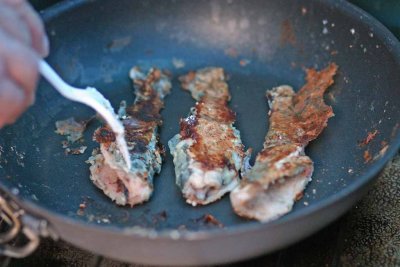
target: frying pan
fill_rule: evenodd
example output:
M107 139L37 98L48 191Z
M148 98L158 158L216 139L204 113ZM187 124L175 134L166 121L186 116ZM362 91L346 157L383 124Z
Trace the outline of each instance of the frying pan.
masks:
M165 122L160 132L163 145L179 130L179 119L186 116L194 102L189 95L180 89L177 77L192 70L208 66L222 66L229 76L229 84L232 95L231 108L237 112L237 127L246 146L254 149L253 157L260 150L268 127L267 116L268 109L264 97L265 90L281 84L291 84L297 89L304 83L304 67L324 68L329 62L336 62L340 69L326 99L336 113L321 136L308 147L306 152L314 160L315 170L312 181L292 212L278 220L264 224L240 218L233 213L228 197L205 207L192 207L186 204L174 182L174 171L171 157L167 150L161 174L156 177L154 195L148 203L132 208L116 206L90 182L88 167L85 161L96 144L91 141L91 134L100 123L92 122L85 133L86 154L80 155L65 155L61 146L62 137L54 133L54 122L71 116L84 120L94 115L90 109L63 99L44 81L40 82L35 105L15 124L0 130L1 165L0 172L2 191L14 210L22 209L26 211L15 220L21 220L32 249L37 243L36 235L58 237L79 247L120 260L150 264L185 265L227 263L252 257L284 247L315 232L344 213L365 193L373 179L398 150L400 143L399 123L400 113L400 46L394 36L376 20L345 1L263 1L259 0L195 1L127 1L63 1L42 12L52 47L48 60L68 82L77 86L92 85L100 89L116 108L122 99L133 101L132 86L127 74L131 66L136 65L145 70L153 66L170 70L173 75L173 93L167 97L162 115ZM211 214L224 224L223 228L208 224L199 219L205 214ZM359 142L376 129L378 135L368 144L361 147ZM366 150L375 158L367 164L363 157ZM173 64L173 58L184 61L183 67ZM86 209L79 211L80 203L85 203Z

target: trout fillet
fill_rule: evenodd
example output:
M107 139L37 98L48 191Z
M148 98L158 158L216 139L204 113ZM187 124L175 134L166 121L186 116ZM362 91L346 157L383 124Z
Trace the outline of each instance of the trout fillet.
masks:
M295 201L302 196L303 191L310 180L313 172L313 162L304 152L304 148L321 133L326 126L328 119L334 115L331 107L325 104L323 98L324 93L329 86L333 84L333 77L337 70L337 66L331 63L328 67L319 72L313 69L307 70L306 83L297 94L293 90L290 86L281 86L265 92L267 97L270 108L270 126L264 142L264 148L257 156L254 167L243 176L245 176L238 187L233 190L230 196L234 211L241 216L265 222L275 219L289 212L292 208Z
M244 147L241 141L239 132L233 125L235 118L235 113L227 106L230 96L223 69L210 67L195 72L191 72L185 76L181 77L182 88L191 92L193 98L198 101L188 117L180 121L180 133L173 137L169 142L170 151L174 159L176 179L176 183L181 189L184 197L188 203L194 205L205 205L217 200L239 184L239 173L246 160L246 153L243 151Z
M100 145L100 150L95 150L89 159L91 176L90 177L94 184L104 192L109 197L119 205L128 205L133 206L148 200L152 194L153 188L153 176L161 171L161 167L162 159L161 155L164 151L158 139L158 128L162 123L160 111L163 107L163 99L170 92L171 86L170 79L158 69L151 69L147 76L135 67L130 70L130 77L133 81L134 85L136 98L132 106L126 108L126 104L123 100L119 112L119 116L125 128L125 138L129 148L130 158L132 165L131 169L127 169L121 154L116 146L114 133L106 126L100 128L96 130L93 137Z

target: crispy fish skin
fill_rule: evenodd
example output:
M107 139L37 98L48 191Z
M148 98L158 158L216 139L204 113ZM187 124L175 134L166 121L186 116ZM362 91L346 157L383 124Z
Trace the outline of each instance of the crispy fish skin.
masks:
M235 120L235 113L227 106L230 96L223 69L209 67L186 75L180 78L183 89L191 92L193 98L198 100L190 115L186 119L182 119L180 123L180 132L168 142L174 160L176 179L176 183L181 189L184 197L188 203L194 205L205 205L217 200L238 185L239 179L239 172L244 164L246 156L239 131L232 126Z
M125 128L125 136L129 149L132 168L128 170L120 153L115 142L115 137L113 132L106 126L100 128L96 130L93 137L100 145L100 152L95 150L92 156L88 161L91 164L90 169L91 174L90 178L94 183L98 187L108 196L118 204L134 206L148 200L152 194L153 188L153 176L161 171L162 155L164 150L158 140L158 128L162 123L160 111L163 107L163 98L170 92L171 86L170 79L158 69L151 69L146 77L138 68L132 68L130 72L130 77L134 83L136 99L133 105L129 107L123 102L120 109L119 114Z
M303 190L311 179L313 171L313 161L305 155L304 148L321 133L326 126L328 119L334 115L331 107L325 104L323 98L324 93L329 86L333 84L333 79L338 67L333 63L318 73L315 69L307 69L306 83L297 94L293 90L290 86L282 86L269 90L266 94L271 111L270 116L270 126L264 142L264 148L257 156L254 167L246 174L240 185L231 192L231 203L235 212L241 216L265 222L276 219L290 211L297 199L301 198Z

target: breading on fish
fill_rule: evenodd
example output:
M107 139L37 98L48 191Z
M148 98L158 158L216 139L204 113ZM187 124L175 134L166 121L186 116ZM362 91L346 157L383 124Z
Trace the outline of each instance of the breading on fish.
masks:
M233 125L235 118L235 113L227 106L230 96L223 69L209 67L186 75L180 78L183 89L191 92L193 98L198 101L188 117L180 121L180 133L174 136L169 142L170 151L174 159L176 179L176 183L181 189L184 197L188 203L194 206L199 204L204 205L217 200L238 185L239 179L239 172L245 163L247 156L240 138L240 133Z
M275 219L289 212L292 208L295 201L302 196L303 191L310 180L313 172L313 162L304 152L305 147L320 134L327 125L328 119L334 115L331 107L326 105L323 99L324 93L329 86L333 84L333 77L337 70L337 65L331 63L328 67L319 72L313 69L307 70L307 82L296 94L290 86L281 86L266 92L269 105L271 109L269 130L266 136L263 149L257 156L254 167L246 173L239 186L232 191L230 196L232 205L236 213L241 216L265 222Z
M162 156L163 149L158 139L158 128L162 123L160 111L163 107L163 99L170 92L171 84L169 77L157 69L151 69L147 76L135 67L130 70L130 77L134 83L136 98L133 105L129 107L123 102L119 111L119 116L125 128L125 138L129 148L130 158L132 167L128 170L123 158L116 145L114 133L106 126L97 129L94 135L94 140L100 144L100 150L94 150L92 157L88 161L90 164L91 179L97 187L101 189L104 193L118 204L134 206L148 200L152 194L153 188L153 176L161 171Z

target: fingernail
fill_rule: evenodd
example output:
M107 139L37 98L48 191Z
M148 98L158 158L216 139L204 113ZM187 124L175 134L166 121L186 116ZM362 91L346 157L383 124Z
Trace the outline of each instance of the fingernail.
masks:
M49 54L49 41L47 35L44 35L42 40L43 52L42 56L45 57Z

